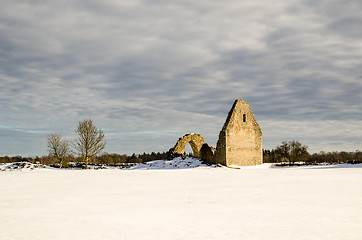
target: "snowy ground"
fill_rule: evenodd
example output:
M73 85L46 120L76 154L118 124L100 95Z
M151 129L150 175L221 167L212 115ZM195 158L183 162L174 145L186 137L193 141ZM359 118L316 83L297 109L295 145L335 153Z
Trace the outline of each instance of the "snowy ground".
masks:
M134 170L137 169L143 169L147 170L152 169L185 169L199 167L207 167L207 165L201 161L199 159L190 157L185 159L180 158L182 157L178 157L171 160L160 160L143 163L130 167L130 169ZM209 166L212 167L217 167L215 166Z
M20 170L0 171L0 239L68 239L201 239L345 239L362 239L362 165L344 165L278 168L265 164L260 166L237 169L206 167L143 170L147 168L128 170L113 169L93 170L63 170L37 167L33 169L27 168Z

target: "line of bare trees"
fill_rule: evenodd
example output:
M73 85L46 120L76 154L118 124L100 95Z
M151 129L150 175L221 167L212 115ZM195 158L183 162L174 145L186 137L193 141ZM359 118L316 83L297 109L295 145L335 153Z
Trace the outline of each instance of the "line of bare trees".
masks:
M54 134L48 135L47 140L49 155L59 161L60 168L67 166L67 160L69 156L73 153L77 154L85 163L85 168L88 168L88 164L90 159L94 157L102 151L105 147L104 134L102 130L97 128L96 127L91 119L87 119L79 122L76 130L74 131L79 135L74 141L70 141L66 139L63 139L60 135ZM74 151L70 150L70 145L74 146L73 147Z
M78 136L74 141L70 142L69 140L63 139L60 135L52 134L48 135L47 139L49 154L48 158L43 158L40 162L43 160L49 161L54 160L58 163L60 167L67 167L67 163L71 161L77 160L85 163L85 168L88 168L88 164L100 164L113 165L125 163L140 163L154 160L167 159L167 152L146 154L146 153L136 155L135 153L130 156L117 154L111 154L105 153L99 156L98 155L105 147L104 135L103 131L95 127L92 120L88 119L83 121L79 122L77 129L75 131ZM73 154L77 154L78 158L74 160ZM70 150L70 146L73 146L74 151Z
M113 153L112 154L106 153L99 155L104 148L106 143L104 139L104 132L96 127L91 119L85 119L87 120L80 121L75 131L79 137L72 141L64 138L60 135L53 133L47 136L47 146L49 154L48 156L29 158L24 158L20 156L11 157L5 156L0 158L0 163L4 163L26 161L34 163L57 166L61 168L68 167L68 163L84 163L84 167L87 168L89 164L99 164L114 165L128 163L138 163L156 160L167 159L168 155L168 152L158 153L153 152L150 154L146 153L140 154L133 154L130 156Z

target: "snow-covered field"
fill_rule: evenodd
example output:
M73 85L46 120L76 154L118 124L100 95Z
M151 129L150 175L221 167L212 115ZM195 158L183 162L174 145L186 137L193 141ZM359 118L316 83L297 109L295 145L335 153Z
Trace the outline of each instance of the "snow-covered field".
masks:
M134 240L151 239L303 239L362 239L362 165L344 165L276 168L266 164L260 166L237 169L204 166L188 169L185 163L183 168L151 168L138 166L127 170L113 169L91 170L64 170L45 168L0 171L0 239L46 239L130 239Z

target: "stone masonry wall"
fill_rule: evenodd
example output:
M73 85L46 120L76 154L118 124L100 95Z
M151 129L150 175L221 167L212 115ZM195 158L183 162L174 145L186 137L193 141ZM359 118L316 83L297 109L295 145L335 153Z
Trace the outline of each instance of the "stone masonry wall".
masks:
M170 151L174 154L179 155L183 155L187 144L191 144L190 145L193 151L194 156L200 158L201 156L200 152L201 148L204 143L204 139L201 134L189 133L191 134L187 134L180 138L175 145Z
M248 103L242 100L236 100L233 105L229 113L225 123L219 135L219 139L217 143L215 155L212 163L218 163L229 166L231 165L246 166L262 164L262 133L260 127L256 121Z

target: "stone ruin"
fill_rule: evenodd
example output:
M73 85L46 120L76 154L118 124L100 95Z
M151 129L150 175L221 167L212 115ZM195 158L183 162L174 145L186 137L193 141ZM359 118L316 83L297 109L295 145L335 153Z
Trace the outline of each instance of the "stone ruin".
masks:
M215 149L204 142L204 139L201 134L191 133L189 133L180 138L179 139L173 148L171 148L169 152L170 156L170 158L175 158L173 157L181 156L183 157L185 149L188 143L191 147L193 152L193 156L199 158L206 160L207 162L211 163L215 152Z
M233 105L220 132L217 144L216 149L204 142L204 138L199 134L193 133L187 134L180 138L174 147L169 150L170 157L183 156L187 144L190 144L194 157L200 158L211 164L221 164L227 166L235 165L238 166L248 166L262 164L263 162L262 145L262 133L260 128L254 117L249 104L242 100L235 100Z

